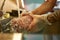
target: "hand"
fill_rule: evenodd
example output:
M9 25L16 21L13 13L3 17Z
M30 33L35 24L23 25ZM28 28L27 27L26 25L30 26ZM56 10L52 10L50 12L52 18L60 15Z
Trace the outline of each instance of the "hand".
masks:
M28 29L29 32L38 32L42 30L46 25L46 23L44 19L44 16L38 15L31 15L33 16L33 20L29 26Z
M36 32L40 31L45 27L49 24L48 23L46 20L47 20L47 16L46 18L47 14L46 16L44 15L38 15L26 14L21 15L24 16L28 15L32 16L33 19L31 23L27 28L26 30L29 32Z

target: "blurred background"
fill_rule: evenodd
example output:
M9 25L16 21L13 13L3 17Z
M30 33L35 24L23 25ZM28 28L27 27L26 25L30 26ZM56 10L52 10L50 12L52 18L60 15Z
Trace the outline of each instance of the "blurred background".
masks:
M25 6L26 9L31 11L32 10L33 10L40 6L44 1L45 0L32 0L34 1L30 0L24 0ZM57 4L56 2L57 5L53 8L55 9L53 10L60 9L60 0L57 0Z
M30 11L35 9L39 6L45 1L43 0L23 0L24 2L24 6L25 4L24 8ZM17 9L16 0L5 0L5 5L4 3L3 11L7 11L16 10ZM57 0L57 4L56 2L57 6L53 7L56 9L60 9L60 0ZM2 5L2 4L4 0L0 0L0 10ZM11 7L11 5L12 5L12 6ZM20 4L20 6L21 6L21 5Z

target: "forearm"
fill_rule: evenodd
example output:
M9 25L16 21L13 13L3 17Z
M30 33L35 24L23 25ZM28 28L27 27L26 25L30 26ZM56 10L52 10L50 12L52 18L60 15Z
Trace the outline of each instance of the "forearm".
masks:
M48 12L51 11L56 4L56 1L58 0L48 0L46 1L40 6L36 9L32 11L32 14L43 14Z

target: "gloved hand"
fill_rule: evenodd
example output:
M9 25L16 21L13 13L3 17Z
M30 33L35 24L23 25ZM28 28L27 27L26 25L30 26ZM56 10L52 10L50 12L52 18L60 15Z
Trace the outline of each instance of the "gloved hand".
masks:
M28 30L31 32L35 32L39 31L43 28L49 26L47 25L51 25L57 21L59 22L60 20L60 10L55 10L55 11L47 14L41 15L31 15L33 18L33 20L29 26Z
M31 23L27 29L29 32L38 32L42 30L43 28L48 26L49 25L53 25L48 21L47 16L50 14L45 14L47 15L30 15L34 18L33 19Z
M31 28L27 29L32 32L35 32L33 31L37 32L39 28L39 32L41 29L42 28L47 27L49 25L53 25L53 23L58 22L56 21L60 22L60 10L55 10L55 11L47 14L41 15L32 15L34 19L33 20L31 24L28 26Z

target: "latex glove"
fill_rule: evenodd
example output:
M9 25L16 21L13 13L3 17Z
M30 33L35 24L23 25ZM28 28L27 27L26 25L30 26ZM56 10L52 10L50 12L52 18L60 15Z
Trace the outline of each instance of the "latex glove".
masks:
M29 26L28 30L31 32L37 32L42 30L43 28L48 26L49 25L53 25L48 21L47 16L48 15L34 15L33 18L33 20Z
M43 15L39 15L27 14L22 14L22 16L30 15L33 19L31 22L31 24L27 27L27 31L30 32L36 32L40 31L45 27L48 25L51 25L51 23L49 23L48 19L47 21L47 16L50 14Z

